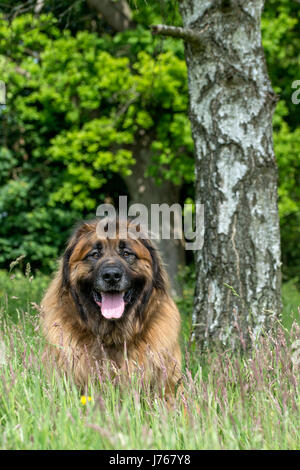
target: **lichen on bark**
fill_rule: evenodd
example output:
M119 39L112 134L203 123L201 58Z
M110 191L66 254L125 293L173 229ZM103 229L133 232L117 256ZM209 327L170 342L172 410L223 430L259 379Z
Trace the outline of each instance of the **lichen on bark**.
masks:
M280 240L277 201L277 168L273 150L272 131L272 117L276 101L268 76L261 40L260 19L264 2L260 0L240 1L236 0L220 1L182 0L180 6L184 28L202 32L199 41L185 41L185 50L189 81L190 107L190 117L195 146L196 202L204 204L205 222L204 248L195 255L197 268L194 318L194 336L203 348L212 342L234 347L249 340L250 332L257 334L272 324L271 319L281 312L280 280Z

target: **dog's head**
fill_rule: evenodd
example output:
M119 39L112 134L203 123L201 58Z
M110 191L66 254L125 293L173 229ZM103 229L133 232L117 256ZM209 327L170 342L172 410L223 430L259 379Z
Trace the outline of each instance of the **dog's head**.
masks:
M111 322L124 321L130 313L142 316L145 310L154 289L164 291L166 287L165 273L159 255L149 238L136 237L136 230L132 231L131 221L126 221L126 237L122 231L120 225L116 223L116 231L113 237L102 236L99 230L99 219L80 223L71 238L63 257L62 276L62 288L71 294L76 305L79 314L83 321L98 327L102 321Z

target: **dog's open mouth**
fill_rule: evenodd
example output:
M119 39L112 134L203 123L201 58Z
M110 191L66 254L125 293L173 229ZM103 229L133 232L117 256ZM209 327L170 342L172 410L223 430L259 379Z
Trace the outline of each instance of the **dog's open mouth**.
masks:
M100 308L103 316L107 319L117 319L121 318L123 314L125 309L126 303L130 302L131 298L131 290L124 292L126 291L120 292L115 291L109 292L103 292L99 293L93 290L93 296L96 303Z

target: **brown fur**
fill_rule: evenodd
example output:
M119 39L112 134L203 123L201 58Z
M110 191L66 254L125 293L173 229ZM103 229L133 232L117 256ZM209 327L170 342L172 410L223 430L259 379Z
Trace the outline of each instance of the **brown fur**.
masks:
M130 238L126 242L134 251L137 257L132 265L128 265L118 252L120 239L101 239L104 252L102 259L118 259L135 279L143 279L143 289L137 301L119 320L113 321L105 319L88 298L81 295L79 285L91 276L92 266L84 260L92 246L100 240L96 232L97 220L82 223L71 237L58 271L47 291L42 302L42 328L48 343L48 351L54 354L58 368L73 376L78 385L85 386L90 378L94 378L108 357L122 372L131 373L138 366L143 369L148 382L153 385L161 383L162 378L166 381L166 391L173 391L181 376L181 355L178 339L180 328L180 316L177 308L169 294L166 273L162 265L160 257L150 241ZM127 362L125 359L124 350L127 355Z

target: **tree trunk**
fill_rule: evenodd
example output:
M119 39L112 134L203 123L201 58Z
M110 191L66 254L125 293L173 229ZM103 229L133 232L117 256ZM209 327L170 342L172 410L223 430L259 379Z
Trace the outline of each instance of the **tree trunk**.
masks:
M197 268L194 319L195 328L194 333L202 348L214 343L234 347L247 344L250 331L256 334L270 327L272 317L281 311L280 239L277 203L277 169L273 150L272 133L272 115L277 101L268 77L261 40L260 21L264 0L239 1L181 0L180 5L184 28L186 60L188 68L190 103L190 116L196 155L196 202L204 204L205 220L205 232L203 249L196 254Z
M127 29L131 26L131 17L132 17L130 8L126 0L87 0L87 3L90 8L97 11L115 31L123 31Z
M147 207L150 219L151 209L151 204L161 204L166 203L171 206L179 201L179 197L180 187L176 186L171 181L164 181L162 185L157 185L152 177L145 177L145 173L151 161L151 151L148 147L143 147L141 143L137 143L136 147L133 153L136 162L132 169L132 174L125 179L130 195L130 204L138 203L143 204ZM164 263L170 280L172 296L182 296L182 287L181 283L177 278L180 266L185 266L185 254L184 241L172 238L169 240L160 239L155 241ZM171 228L173 225L173 219L171 219Z

